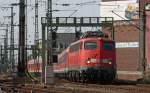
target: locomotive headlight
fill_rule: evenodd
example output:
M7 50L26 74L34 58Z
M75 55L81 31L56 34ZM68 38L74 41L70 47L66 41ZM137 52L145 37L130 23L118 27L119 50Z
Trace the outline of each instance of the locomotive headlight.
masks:
M97 59L93 58L92 58L89 60L93 63L97 62Z
M112 63L110 60L109 62L110 66Z
M94 58L90 58L85 62L89 64L90 63L96 63L98 60Z
M90 60L88 60L87 62L89 65L90 61Z
M112 65L110 64L112 64L112 60L110 59L103 59L102 62L105 63Z

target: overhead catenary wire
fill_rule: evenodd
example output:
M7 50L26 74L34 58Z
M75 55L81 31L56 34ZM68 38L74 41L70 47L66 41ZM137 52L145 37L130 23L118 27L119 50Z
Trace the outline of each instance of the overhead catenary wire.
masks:
M76 4L74 4L72 3L72 4L71 3L70 4L69 3L59 4L58 5L62 5L62 6L70 6L70 5L76 5L76 7L79 7L76 11L72 12L68 17L72 17L74 14L77 13L82 7L86 5L92 5L93 3L97 3L97 1L94 0L94 1L90 1L90 2L76 3ZM68 28L66 29L65 32L68 32L68 30L70 30L71 27ZM95 5L99 5L99 4L95 4ZM80 7L79 6L80 6ZM72 29L71 29L72 30Z
M84 5L91 3L95 3L95 1L91 1L93 2L87 2L75 4L75 5L79 5L80 7L75 11L68 16L69 17L71 17L80 10L83 6ZM70 26L69 28L65 30L68 32L69 29L70 31Z
M83 7L81 5L77 10L71 13L68 17L71 17ZM71 27L67 28L65 31L69 32L68 31L68 29L69 31Z
M117 12L112 11L112 13L113 13L124 20L127 20L125 18L116 13ZM139 30L142 31L142 30L139 26L135 25L131 24ZM126 22L130 23L132 22L128 21Z

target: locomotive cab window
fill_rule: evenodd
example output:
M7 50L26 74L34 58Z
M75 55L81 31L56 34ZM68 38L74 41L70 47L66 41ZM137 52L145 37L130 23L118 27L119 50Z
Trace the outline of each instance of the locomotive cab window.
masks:
M113 43L103 43L102 45L102 49L105 50L113 50L115 47Z
M97 49L97 42L85 42L84 46L85 50L93 50Z

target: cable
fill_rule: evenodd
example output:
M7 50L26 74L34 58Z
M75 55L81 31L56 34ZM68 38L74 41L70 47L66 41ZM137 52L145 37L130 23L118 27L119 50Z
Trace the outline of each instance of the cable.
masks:
M83 7L81 5L77 10L70 14L68 17L71 17ZM64 31L66 32L67 31L68 33L68 29L69 31L71 27L68 28Z
M52 3L56 5L67 6L74 5L79 6L81 6L67 17L70 17L74 15L74 14L80 10L83 5L90 5L93 3L97 3L97 1L96 0L88 2L74 4L72 3L73 4L69 3L62 3L64 4ZM65 32L67 31L67 33L69 29L70 31L70 27L66 29ZM94 5L102 5L98 3L98 4L92 4ZM109 5L109 6L113 6L112 5ZM115 6L117 5L113 5L114 6Z
M111 12L113 13L124 20L127 20L121 16L113 11ZM141 31L143 30L138 26L134 25L133 25L135 27ZM132 22L127 22L130 23Z
M73 4L65 3L59 4L56 3L52 5L58 5L67 7L72 5L73 6L80 6L89 5L93 5L106 6L121 6L119 5L107 4L96 3L94 4L90 3L80 4Z
M89 4L98 2L94 0L94 1L85 2L81 3L75 3L77 4L73 3L61 3L63 4L56 3L52 3L55 5L67 6L74 5L78 5L79 6Z
M37 78L34 77L29 71L29 69L28 69L28 60L26 60L26 71L25 74L32 82L37 81ZM27 40L27 26L26 26L26 48L27 48L27 42L28 40ZM26 12L26 17L28 12L27 12L27 6L26 6L26 11L25 12ZM27 25L27 18L26 18L26 25ZM26 4L27 4L27 0L26 0ZM27 57L27 54L26 54L26 57ZM28 50L26 49L26 51ZM26 52L27 53L27 52ZM26 58L27 59L27 58Z

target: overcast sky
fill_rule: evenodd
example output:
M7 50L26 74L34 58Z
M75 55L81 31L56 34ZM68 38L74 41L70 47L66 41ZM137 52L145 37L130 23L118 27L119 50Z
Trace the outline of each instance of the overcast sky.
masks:
M53 16L62 16L69 17L67 16L74 17L78 17L97 16L95 17L100 16L100 10L99 5L95 5L97 4L101 1L99 0L52 0L53 2L53 10L63 10L58 12L53 12ZM27 13L28 25L27 23L28 27L28 44L33 43L34 39L34 7L34 1L36 0L27 0L28 2L28 15ZM40 19L45 16L46 10L47 4L44 2L42 1L48 1L46 0L39 0L39 26L40 38L41 36L41 24ZM10 19L6 17L5 19L3 16L9 16L10 14L10 9L6 9L0 8L0 23L10 23ZM4 7L9 6L9 4L13 3L17 3L20 1L18 0L0 0L0 7ZM19 24L18 9L19 9L18 6L15 6L14 9L15 16L14 17L14 22L16 25ZM16 42L17 44L18 36L18 27L15 27L15 31L16 35L15 36ZM58 4L64 4L66 3L72 4L69 6L62 6ZM1 30L0 36L1 34L5 34L4 31ZM1 35L0 38L2 37ZM63 11L64 10L66 11Z
M99 4L101 0L52 0L53 2L53 10L61 10L58 12L54 11L53 13L53 17L59 16L62 17L95 17L99 17L100 15L100 5L97 4ZM28 44L32 43L33 45L34 37L34 23L35 25L34 18L35 18L34 15L35 10L34 3L35 0L27 0L28 4L27 5L27 19L28 37ZM41 20L40 22L41 17L45 17L46 9L47 9L47 5L46 1L48 0L38 0L39 2L39 25L40 39L41 37ZM10 18L9 20L8 17L3 18L5 17L3 16L10 16L10 9L6 9L0 8L0 24L5 23L10 23ZM0 0L0 7L4 7L8 6L12 3L17 3L20 1L18 0ZM19 18L18 14L19 9L18 7L20 6L14 6L14 14L15 12L14 19L14 24L18 25L19 23ZM59 28L59 32L68 32L72 31L72 28L63 28L63 31L62 29L60 30ZM18 27L15 27L15 34L16 32L15 39L16 39L15 41L17 44L18 36ZM1 34L6 34L4 33L5 31L1 29L0 38L2 38ZM63 6L59 4L71 4L68 6ZM135 0L129 0L132 1L137 1ZM1 39L0 39L1 41L3 40ZM0 28L2 29L2 27Z

